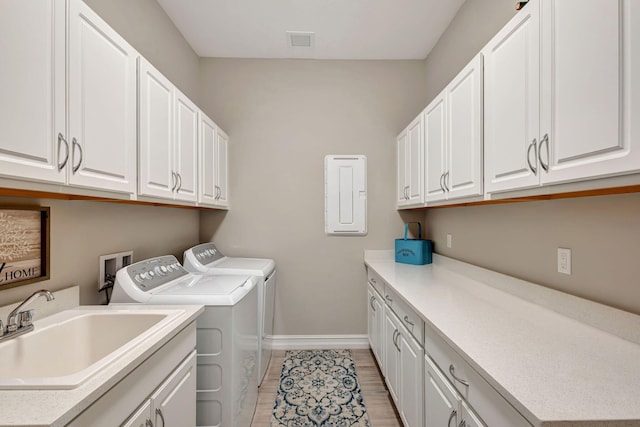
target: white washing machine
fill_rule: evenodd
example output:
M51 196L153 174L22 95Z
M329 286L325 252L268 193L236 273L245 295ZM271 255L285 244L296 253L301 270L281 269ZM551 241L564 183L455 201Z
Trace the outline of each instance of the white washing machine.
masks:
M274 260L268 259L229 257L223 255L214 243L205 243L193 247L185 251L183 260L184 266L188 271L214 275L227 274L256 276L258 280L258 307L259 355L258 359L259 375L258 384L262 384L271 356L272 350L271 339L273 335L276 283L276 268Z
M258 322L256 308L258 301L258 278L246 275L219 275L215 276L188 273L173 255L167 255L138 262L118 270L110 303L179 304L200 304L205 306L205 310L197 320L197 387L196 420L197 426L246 427L251 424L257 401L258 371Z

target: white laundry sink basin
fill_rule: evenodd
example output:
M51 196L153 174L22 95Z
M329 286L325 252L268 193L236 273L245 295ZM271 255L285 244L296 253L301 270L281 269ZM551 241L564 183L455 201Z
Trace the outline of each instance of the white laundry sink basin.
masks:
M163 328L174 316L179 314L180 310L154 310L134 309L92 310L79 308L62 312L34 323L35 330L0 343L0 389L66 389L75 388L88 378Z

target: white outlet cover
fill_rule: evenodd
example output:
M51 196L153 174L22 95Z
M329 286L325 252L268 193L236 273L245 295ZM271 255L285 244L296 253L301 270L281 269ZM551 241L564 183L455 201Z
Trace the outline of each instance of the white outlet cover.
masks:
M567 248L557 248L557 254L558 272L564 274L571 275L571 249Z

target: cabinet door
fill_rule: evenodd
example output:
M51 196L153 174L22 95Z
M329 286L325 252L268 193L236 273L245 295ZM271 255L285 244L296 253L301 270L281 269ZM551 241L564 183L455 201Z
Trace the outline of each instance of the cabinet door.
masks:
M146 400L127 421L124 422L121 427L153 427L152 421L151 408L151 400Z
M2 64L0 69L0 127L2 134L0 141L0 173L5 176L62 183L66 181L64 165L70 149L61 138L66 138L65 73L65 2L56 0L26 1L6 1L0 2L0 41L0 56Z
M196 426L196 353L194 350L190 355L158 389L154 393L151 397L154 421L153 425L158 426Z
M459 413L459 409L461 399L454 389L449 385L447 381L440 373L438 369L429 357L425 357L425 409L425 427L454 426L458 426Z
M406 155L406 185L408 185L408 205L420 205L424 202L423 197L424 176L423 159L424 136L423 129L423 116L422 113L412 121L407 130Z
M214 122L201 112L200 116L199 161L199 169L198 174L199 178L198 197L198 203L202 205L215 205L216 203L218 192L216 185L216 175L217 171L215 163L216 161L215 149L216 151L217 127Z
M174 107L173 84L143 58L139 58L138 67L138 80L139 100L138 104L139 136L139 166L138 191L140 195L173 198L173 188L176 184L172 168L173 154L172 156L173 139Z
M425 163L425 202L444 200L446 199L446 193L443 182L445 171L445 167L447 147L446 102L446 94L443 90L427 107L424 112L425 120L425 150L426 154Z
M632 1L588 0L547 0L542 3L542 103L540 156L543 163L548 165L548 173L542 172L541 183L551 183L618 174L640 169L640 141L629 134L630 121L638 122L637 117L624 114L625 109L640 100L637 89L633 92L628 85L637 85L638 68L627 54L640 40L637 35L632 41L633 27L638 27L638 15L633 16Z
M423 369L424 351L417 341L412 337L406 328L403 327L399 329L398 337L396 340L400 349L400 367L399 384L401 398L400 407L400 414L405 427L422 427L423 423L423 409L424 405L423 394Z
M68 51L69 111L70 164L72 168L69 183L75 185L134 194L136 190L136 66L137 53L131 46L80 0L70 0L69 5L69 47Z
M216 182L218 193L216 205L222 207L229 207L229 195L228 172L229 140L228 135L219 128L217 128L216 149L215 161L216 169Z
M464 400L462 399L460 408L461 408L460 414L460 418L462 418L462 422L460 427L486 427L486 425L474 411L468 406Z
M368 289L368 332L369 342L373 353L381 369L384 367L383 358L384 322L383 310L384 306L381 298L373 287L369 284Z
M448 191L448 198L464 197L482 195L483 183L482 168L483 161L482 154L483 138L482 131L483 127L482 102L482 54L478 54L452 81L446 88L447 98L447 135L448 143L447 168L445 172L444 184Z
M175 120L174 159L174 166L178 179L178 183L175 192L176 199L191 201L196 201L197 197L197 163L199 111L196 105L178 90L175 90Z
M384 313L384 361L385 365L384 372L386 382L394 402L398 405L399 397L399 381L400 351L396 341L398 330L398 323L395 319L395 315L390 310L385 308Z
M407 143L408 139L407 130L405 129L397 138L396 142L397 148L396 150L397 154L397 206L405 206L408 202L408 193L407 160L408 156Z
M539 92L540 82L539 59L540 54L539 25L539 4L537 0L532 0L490 41L483 51L484 57L484 79L485 83L484 100L484 128L485 189L487 193L534 186L539 184L536 150L539 130Z

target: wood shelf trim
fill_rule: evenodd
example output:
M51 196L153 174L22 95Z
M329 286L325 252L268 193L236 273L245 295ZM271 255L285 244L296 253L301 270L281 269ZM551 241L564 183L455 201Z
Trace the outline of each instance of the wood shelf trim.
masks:
M491 205L513 203L520 203L551 200L610 195L636 193L640 192L640 185L627 186L607 188L550 194L530 196L493 200L488 200L473 202L459 203L437 206L427 206L423 208L416 208L425 210L436 209L440 209L471 206L476 206Z
M8 188L0 188L0 196L12 197L41 198L63 200L77 200L92 201L114 203L135 205L164 207L201 210L217 210L216 208L197 206L191 206L158 202L143 201L137 200L130 200L91 196L41 191L28 190Z

